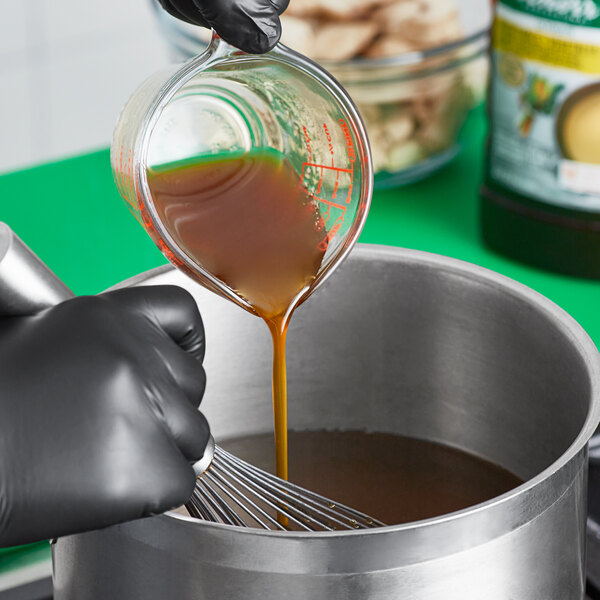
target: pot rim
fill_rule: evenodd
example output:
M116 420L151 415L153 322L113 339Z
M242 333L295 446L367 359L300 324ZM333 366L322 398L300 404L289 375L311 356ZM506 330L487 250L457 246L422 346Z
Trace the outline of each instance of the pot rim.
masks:
M358 244L350 255L362 259L385 258L388 262L417 263L461 276L498 289L533 306L552 320L558 330L570 340L584 362L589 376L590 391L589 405L586 418L577 436L560 457L536 475L510 491L486 501L458 511L422 520L370 529L339 531L321 531L317 532L293 531L287 532L238 527L210 522L168 511L162 516L211 530L229 532L235 531L236 535L270 537L282 540L293 540L350 538L415 531L459 521L478 513L503 506L524 495L550 478L568 464L584 448L596 429L600 420L600 355L594 343L580 324L563 309L546 297L525 285L491 270L469 262L432 253L392 246L369 244ZM109 288L111 290L140 284L160 274L176 270L172 265L164 265L137 275Z

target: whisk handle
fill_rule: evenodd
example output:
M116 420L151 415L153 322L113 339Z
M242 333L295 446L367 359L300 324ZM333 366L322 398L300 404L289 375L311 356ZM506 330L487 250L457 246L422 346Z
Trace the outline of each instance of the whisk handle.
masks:
M201 459L196 462L193 466L195 473L197 477L201 476L209 467L213 460L215 452L215 441L212 435L210 435L208 442L203 455Z
M16 316L34 314L45 308L55 305L75 295L16 234L6 223L0 222L0 316Z

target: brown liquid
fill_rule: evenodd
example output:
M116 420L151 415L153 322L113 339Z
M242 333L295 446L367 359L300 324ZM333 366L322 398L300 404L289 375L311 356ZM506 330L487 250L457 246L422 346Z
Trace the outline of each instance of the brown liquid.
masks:
M495 464L468 453L439 444L390 434L334 431L300 432L289 431L290 481L359 510L388 524L406 523L441 515L466 508L500 495L521 484L523 480ZM259 435L230 440L221 444L224 448L243 459L265 470L273 472L272 435Z
M273 392L277 475L287 480L287 395L285 357L285 340L288 323L297 298L311 283L319 270L327 245L327 233L316 201L302 186L298 175L286 160L277 155L265 153L164 168L148 171L148 184L161 221L182 250L196 262L247 300L258 316L266 321L273 339Z

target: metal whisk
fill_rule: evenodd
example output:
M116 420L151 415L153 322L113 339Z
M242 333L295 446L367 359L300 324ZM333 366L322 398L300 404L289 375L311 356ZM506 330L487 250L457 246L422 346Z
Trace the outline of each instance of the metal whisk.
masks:
M215 445L211 437L203 458L194 465L198 478L193 496L186 506L189 513L194 517L214 522L245 527L256 527L272 530L296 530L317 531L374 528L385 524L369 516L278 478L246 463ZM73 296L72 292L33 253L12 231L8 226L0 222L0 249L4 246L0 259L0 307L5 315L20 315L31 314Z
M367 515L276 477L241 460L217 446L211 437L203 458L194 465L197 476L196 486L193 496L186 505L188 512L194 517L214 522L245 527L255 527L271 530L290 530L323 531L372 528L385 524Z

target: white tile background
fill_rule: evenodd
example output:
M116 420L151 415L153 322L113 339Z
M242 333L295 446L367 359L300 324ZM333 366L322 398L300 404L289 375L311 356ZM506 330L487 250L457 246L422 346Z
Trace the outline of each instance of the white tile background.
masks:
M118 113L128 97L142 80L169 61L167 46L158 29L149 0L0 0L0 173L108 146Z

